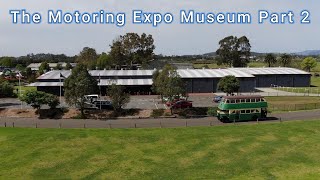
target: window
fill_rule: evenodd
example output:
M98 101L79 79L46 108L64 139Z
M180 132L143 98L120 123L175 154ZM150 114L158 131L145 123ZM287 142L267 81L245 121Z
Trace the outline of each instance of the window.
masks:
M241 110L241 114L245 114L247 112L245 110Z
M230 100L231 104L234 104L235 102L235 100Z
M256 102L260 102L260 99L256 99Z
M251 103L255 103L256 102L255 99L251 99Z
M245 103L247 101L245 99L241 99L241 103Z
M250 103L250 99L246 99L246 102L249 103Z
M239 99L234 101L236 101L236 103L240 103L240 100Z
M235 113L234 109L233 111L230 111L230 114L235 114Z
M251 113L251 110L246 110L246 113L249 114Z
M255 110L251 110L251 113L255 113L257 111Z
M265 102L265 98L264 100L262 97L261 102Z

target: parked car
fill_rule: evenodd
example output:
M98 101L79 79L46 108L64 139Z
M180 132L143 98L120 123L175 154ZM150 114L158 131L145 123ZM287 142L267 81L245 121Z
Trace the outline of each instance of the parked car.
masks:
M186 108L192 108L192 102L190 101L180 100L182 101L178 101L172 104L171 107L172 108L174 109L183 108L181 109Z
M213 98L213 102L218 103L222 100L223 96L216 96Z

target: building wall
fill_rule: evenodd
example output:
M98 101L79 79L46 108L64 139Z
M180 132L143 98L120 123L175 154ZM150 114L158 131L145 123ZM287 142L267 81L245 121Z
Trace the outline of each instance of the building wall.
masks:
M259 87L270 87L273 85L289 87L308 87L310 86L311 76L309 75L256 75L256 86Z

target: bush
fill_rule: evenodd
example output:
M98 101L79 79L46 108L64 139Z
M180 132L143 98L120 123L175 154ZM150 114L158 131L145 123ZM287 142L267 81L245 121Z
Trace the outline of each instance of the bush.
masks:
M45 104L49 105L51 109L53 109L57 107L60 103L56 96L52 95L53 94L48 94L44 92L38 91L28 91L24 96L20 97L20 100L27 103L27 104L32 106L32 107L36 109L40 109L42 105L46 105Z
M59 99L55 96L51 94L47 94L47 103L50 108L50 109L54 109L60 104Z
M1 83L0 86L0 97L14 97L14 92L13 94L14 88L9 82L5 81Z
M217 108L211 107L209 109L208 107L207 115L212 116L216 116L217 112Z
M163 115L164 113L164 109L156 109L152 111L151 117L159 117Z

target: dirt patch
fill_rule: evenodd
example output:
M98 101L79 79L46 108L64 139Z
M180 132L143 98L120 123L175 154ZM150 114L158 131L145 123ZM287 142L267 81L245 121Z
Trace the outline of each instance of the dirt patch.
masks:
M36 111L35 109L1 109L0 114L1 117L10 117L27 118L38 118L38 114L37 116Z

